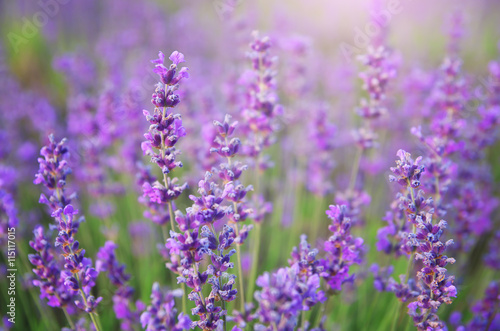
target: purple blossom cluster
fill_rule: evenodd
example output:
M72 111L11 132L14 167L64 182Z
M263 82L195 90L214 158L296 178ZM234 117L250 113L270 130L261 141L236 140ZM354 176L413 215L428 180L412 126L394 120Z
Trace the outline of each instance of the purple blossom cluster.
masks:
M111 284L116 287L115 291L112 298L113 302L113 308L117 319L121 321L120 326L121 330L133 330L137 327L141 312L145 310L145 305L139 300L133 303L134 289L130 286L127 283L131 276L125 272L125 265L119 263L116 258L115 252L117 245L111 241L107 241L104 246L100 248L97 254L96 265L96 270L99 272L107 272Z
M275 69L277 58L270 55L270 50L272 45L269 37L261 37L257 31L252 34L254 39L250 46L251 50L247 55L251 63L252 69L245 72L240 78L240 82L244 89L244 99L241 114L244 121L242 128L247 140L244 145L244 149L245 155L255 159L255 167L264 170L272 165L261 155L264 149L274 143L274 133L277 129L275 118L283 113L282 106L278 104L278 97L275 77L276 75Z
M315 148L309 157L310 161L308 165L307 173L309 174L306 184L308 189L312 192L321 196L333 193L333 185L331 181L331 175L335 166L335 163L331 156L336 144L336 126L327 119L327 111L326 106L320 106L319 110L315 115L314 120L310 122L310 138Z
M223 159L218 168L213 168L211 172L206 172L204 180L200 180L198 187L198 196L190 195L192 206L187 208L185 214L177 210L175 219L180 233L170 230L170 236L167 240L166 247L170 256L167 265L169 269L178 275L178 281L191 289L188 298L195 303L196 307L192 309L192 314L201 318L191 324L205 330L214 330L227 323L227 305L236 299L236 276L229 273L229 269L235 268L231 258L245 241L252 227L245 225L240 229L239 224L254 212L246 206L245 199L247 193L252 187L245 187L238 181L246 166L232 160L239 150L241 144L238 138L233 137L237 122L230 123L231 116L226 115L223 123L214 120L214 125L217 130L217 135L214 141L215 145L211 150ZM215 224L223 220L225 221L219 234L215 229ZM206 284L211 286L210 294L206 296L202 293ZM205 271L200 269L205 256L209 263ZM241 257L238 252L238 263L241 263ZM238 274L242 277L240 265ZM221 306L217 305L220 301Z
M74 291L65 285L66 277L63 266L54 258L56 255L53 247L50 243L51 239L47 237L42 226L37 226L34 231L34 236L33 241L30 241L30 245L38 254L30 254L28 257L31 263L36 268L32 270L38 278L33 281L33 285L40 288L40 299L47 299L47 304L52 307L68 307L69 310L74 310L73 304L75 295Z
M298 317L302 311L307 311L317 304L325 302L326 296L320 287L320 273L321 269L320 262L314 258L318 252L315 250L311 250L304 235L301 239L300 249L294 248L290 262L291 266L286 268L281 268L271 274L265 273L257 278L257 285L262 289L255 291L255 298L258 303L255 315L259 323L255 325L255 330L295 330L298 323Z
M368 99L362 98L359 105L356 110L357 114L363 118L363 126L355 132L355 139L360 148L364 150L372 148L377 146L377 135L374 130L372 122L387 113L385 103L387 86L391 79L396 76L396 70L390 58L390 51L384 46L375 47L369 46L367 54L360 56L359 60L367 69L359 75L363 82L362 88L368 95Z
M181 296L182 296L182 291L166 291L161 289L158 283L154 283L153 285L151 297L151 303L141 315L140 320L142 327L149 331L158 330L170 330L174 331L189 330L191 327L191 321L188 316L181 312L182 313L177 314L177 310L175 307L175 298Z
M0 275L16 275L16 295L3 294L0 304L15 300L17 320L4 314L0 329L125 330L206 330L319 331L343 329L403 330L412 325L416 330L496 330L500 328L498 271L500 264L498 141L500 130L500 60L489 61L494 34L464 28L480 12L483 26L491 26L500 5L488 0L487 10L473 3L451 13L441 62L436 57L437 43L421 45L410 27L419 21L419 34L434 29L433 14L449 11L447 3L406 3L404 12L394 1L370 0L366 25L354 28L353 46L319 27L353 9L328 0L313 10L308 5L275 6L270 2L214 1L212 15L190 1L164 6L150 0L142 2L89 0L81 2L46 1L37 9L21 1L0 6L9 49L0 48L0 245L8 246L0 260ZM153 49L165 48L165 41L189 55L189 76L183 53L175 51L148 62ZM402 33L410 42L399 53L387 40L400 44ZM39 166L33 183L45 186L38 198L29 180ZM249 31L263 21L269 29L265 35ZM472 41L477 51L472 57L461 49ZM44 13L51 18L28 36ZM41 149L37 165L33 160L49 133L49 143ZM399 33L392 35L389 26L395 24ZM46 218L36 200L51 214ZM404 150L419 151L416 159ZM31 247L27 267L24 254ZM69 137L58 142L53 135ZM373 288L363 283L373 278ZM154 108L141 110L150 101ZM376 249L366 254L371 243Z
M343 283L353 280L354 274L350 273L350 267L354 264L361 264L364 249L363 244L363 239L353 237L351 233L351 220L347 214L347 206L331 205L329 210L325 211L331 222L328 229L333 233L324 244L324 251L326 255L324 259L320 260L320 264L323 269L320 274L325 280L331 290L336 291L341 291Z
M447 274L447 265L455 263L455 259L446 255L446 249L454 243L452 239L442 243L441 238L447 225L443 219L438 222L433 221L434 213L432 200L426 200L422 189L417 196L413 191L421 185L421 178L424 168L421 164L421 156L414 161L409 153L399 149L397 154L400 159L396 161L396 167L391 168L393 175L389 176L390 181L400 184L405 190L398 193L398 197L393 206L399 202L398 211L388 213L392 217L386 219L389 224L378 232L379 239L378 248L389 254L394 253L397 257L402 255L409 258L408 274L400 276L400 284L389 278L392 272L391 268L381 268L373 265L371 269L375 276L375 287L380 291L392 291L400 301L408 304L408 312L418 330L441 330L446 326L436 314L438 309L443 303L450 304L457 294L457 290L454 284L454 277ZM414 261L421 261L421 267L412 278L412 274Z
M64 279L63 285L71 292L76 306L90 314L95 327L99 330L99 325L96 319L95 310L102 297L95 298L91 294L91 290L95 285L96 279L99 273L92 265L91 260L85 257L85 250L81 248L75 237L81 224L84 220L83 216L77 218L78 212L71 204L72 196L67 196L65 190L67 176L72 172L67 163L69 152L65 144L65 138L58 143L53 135L49 135L49 144L43 147L40 153L42 157L38 159L39 163L39 170L35 177L34 183L44 185L50 194L49 198L42 193L39 201L48 206L55 221L58 233L54 245L64 258L63 269L59 271L54 269L59 265L46 256L51 246L42 242L46 240L43 236L43 232L39 227L35 234L35 240L31 246L36 249L39 254L30 256L30 261L40 272L36 273L42 281L37 281L33 284L40 286L43 298L47 296L47 283L51 286L57 286L57 273ZM59 299L55 296L48 297L50 304L54 306L64 306L64 302L57 303L53 300L66 300L66 295L61 295ZM48 283L43 281L47 279Z
M494 281L489 284L485 291L483 299L479 300L472 306L473 317L467 324L462 324L462 317L460 312L454 312L450 318L450 323L455 327L457 331L462 331L469 330L476 331L483 330L490 331L500 328L500 313L497 311L500 303L500 289L498 281Z
M179 139L185 136L186 132L182 124L182 120L180 114L174 114L173 110L180 102L180 96L175 93L183 79L189 77L187 66L178 70L178 65L184 62L184 55L175 50L168 58L173 62L168 68L164 66L165 57L163 53L159 52L159 58L151 62L155 64L154 72L160 77L160 81L157 85L155 91L152 95L151 103L155 106L153 115L144 109L143 113L150 125L148 132L144 136L147 140L142 143L141 147L145 155L151 156L151 162L156 164L161 169L163 182L158 181L150 182L146 176L142 176L143 200L150 209L149 213L153 220L163 226L169 219L172 231L174 227L174 219L173 200L177 199L186 188L187 184L177 185L178 179L167 176L174 169L182 166L182 162L175 160L180 152L174 147ZM168 214L160 217L161 213L165 213L165 206L168 206ZM155 203L160 206L153 207Z
M427 131L419 127L412 128L412 132L429 151L423 162L430 176L424 188L434 198L434 207L439 218L445 215L454 222L451 229L456 240L455 250L468 252L474 247L479 237L492 227L491 214L498 204L498 200L493 194L491 171L484 161L484 151L491 137L495 135L495 129L491 130L491 124L497 122L498 114L493 105L490 97L476 109L471 109L472 92L468 85L467 78L463 72L462 63L458 53L458 43L463 33L463 19L460 13L455 13L452 17L449 52L442 64L429 97L432 112L429 117ZM479 115L469 118L472 111ZM493 82L494 70L490 74Z

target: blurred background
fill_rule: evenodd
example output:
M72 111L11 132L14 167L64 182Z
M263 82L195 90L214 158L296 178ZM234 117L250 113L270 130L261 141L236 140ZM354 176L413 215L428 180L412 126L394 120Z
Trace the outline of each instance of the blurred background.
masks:
M16 330L56 330L65 324L62 312L47 306L39 300L39 290L30 285L33 277L27 254L32 253L29 244L35 224L50 224L51 220L44 207L38 204L41 188L31 183L38 168L37 157L50 132L69 139L72 174L68 191L78 191L81 210L87 219L79 233L82 245L92 257L109 237L119 244L118 257L134 274L130 282L136 290L135 298L148 302L154 280L168 286L175 283L156 247L161 238L154 224L143 217L144 208L136 199L142 194L135 181L138 161L148 163L139 146L148 127L142 109L154 109L150 102L157 79L150 62L162 50L166 55L177 49L185 55L190 76L179 91L182 101L179 107L188 134L179 144L184 168L175 175L189 183L191 195L210 162L207 154L211 144L204 136L214 119L221 121L227 112L238 121L241 76L250 65L246 57L254 29L271 38L273 55L277 56L277 87L284 114L278 119L277 142L267 151L275 165L266 172L262 194L273 203L273 212L266 218L258 266L258 274L286 265L292 248L298 245L300 233L306 233L314 246L321 247L329 221L324 213L337 194L348 186L355 156L351 132L362 122L354 111L364 93L358 74L363 69L356 56L366 54L372 35L383 34L398 73L388 86L388 115L377 124L380 146L361 162L359 183L372 197L370 205L363 212L361 225L352 231L364 238L367 248L364 264L355 267L357 278L338 298L327 314L330 330L388 330L397 302L392 294L375 292L368 268L374 262L395 265L395 276L406 271L406 261L394 261L376 250L376 233L384 224L382 219L397 189L388 183L387 176L400 148L410 151L415 156L427 153L410 132L411 127L424 123L430 112L425 103L435 75L455 37L469 90L463 118L474 117L488 83L488 62L499 58L500 2L492 0L464 1L401 0L378 6L367 0L254 1L246 0L125 1L69 0L12 1L0 0L0 188L13 199L17 217L18 273L18 298ZM464 271L457 277L461 293L451 306L443 307L442 318L445 322L453 311L463 311L465 320L471 317L471 302L480 298L489 282L499 276L498 272L485 266L482 261L491 244L500 244L492 231L498 229L498 211L492 210L491 216L493 227L475 237L456 268ZM311 165L317 153L311 143L311 126L319 122L331 123L335 128L334 147L321 157L320 165ZM120 326L111 312L111 288L106 279L99 279L98 292L104 298L100 314L105 330L117 330ZM497 196L500 177L498 145L496 141L482 159L491 174L492 195ZM1 276L0 307L7 303L6 278ZM186 193L176 204L182 210L190 204ZM380 33L372 33L373 19L383 22ZM244 251L244 272L248 273L251 253ZM312 174L328 169L317 182L313 182ZM457 24L452 17L459 10L464 20ZM245 174L245 183L253 184L253 174ZM414 329L408 317L406 330Z

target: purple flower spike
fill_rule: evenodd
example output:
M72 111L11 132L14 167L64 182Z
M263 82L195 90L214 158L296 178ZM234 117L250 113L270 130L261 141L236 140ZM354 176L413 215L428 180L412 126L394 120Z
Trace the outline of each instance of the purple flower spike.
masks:
M346 216L347 210L346 205L331 205L329 210L326 211L327 216L331 219L331 224L328 229L332 232L332 236L324 243L324 250L326 253L326 258L321 260L320 264L323 268L321 275L326 281L330 288L335 291L341 291L343 282L351 281L355 275L349 273L350 266L353 264L360 264L362 260L362 256L364 251L363 239L353 237L350 232L351 224L351 220Z
M166 330L178 331L191 329L191 319L183 313L178 313L175 307L175 298L182 296L182 290L170 291L166 291L161 289L158 283L154 283L153 285L151 297L151 303L147 308L145 312L140 316L140 320L142 327L149 331Z
M34 267L33 271L38 278L33 281L33 285L40 288L41 293L39 298L47 300L47 304L52 307L71 307L75 296L74 291L68 288L65 284L65 278L60 266L54 258L56 253L54 252L49 239L45 235L43 227L39 225L35 227L33 241L30 241L30 246L38 253L28 255L29 260Z
M184 61L184 55L178 51L174 51L169 58L173 62L168 69L164 65L165 55L159 51L159 58L150 62L155 64L154 72L159 75L160 80L152 96L151 102L155 106L153 114L144 109L143 113L146 119L150 124L148 132L143 135L147 139L140 144L144 154L151 157L151 162L157 165L163 174L161 182L157 180L144 169L140 169L138 180L143 189L143 197L138 200L149 208L144 215L159 225L164 225L170 221L172 228L174 224L174 219L170 219L173 212L173 200L177 199L187 187L187 184L178 185L178 179L167 177L175 168L183 166L182 162L175 160L180 153L175 146L180 139L186 135L180 114L175 114L173 110L181 101L179 96L176 92L182 79L189 77L186 66L177 73L177 66Z
M424 170L424 166L419 164L422 160L421 156L414 161L411 159L411 155L403 150L399 150L396 155L401 159L396 162L397 166L390 168L395 176L389 176L390 181L393 182L394 181L407 188L408 182L414 188L420 187L420 177Z
M93 297L90 293L99 272L92 267L91 260L84 257L85 250L80 248L75 236L78 232L79 226L84 220L84 216L78 217L78 211L70 203L71 199L66 197L64 188L66 183L66 176L71 173L66 160L69 154L67 149L64 145L66 140L57 143L52 134L49 138L49 144L41 149L41 154L45 158L38 158L40 165L35 181L36 185L42 183L51 194L49 200L42 194L41 203L47 204L51 210L51 215L54 219L57 227L58 233L54 246L59 248L64 258L64 270L60 275L69 291L73 291L75 306L93 315L98 304L103 299ZM32 247L36 249L40 247L37 243L36 236L43 236L43 231L37 228L35 235L35 240ZM33 257L31 261L37 263L41 263L39 258ZM76 296L78 291L81 299ZM38 285L42 286L44 284L39 282ZM45 251L50 247L46 246ZM40 253L44 254L43 249Z

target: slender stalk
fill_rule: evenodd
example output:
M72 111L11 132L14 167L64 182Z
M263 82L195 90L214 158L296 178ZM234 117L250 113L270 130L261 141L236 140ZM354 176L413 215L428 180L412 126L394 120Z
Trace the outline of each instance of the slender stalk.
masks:
M82 297L85 306L87 306L87 300L86 295L83 290L82 287L82 283L81 281L78 273L75 273L75 277L78 283L80 294ZM100 324L99 322L98 324L98 318L96 314L92 312L89 314L94 325L96 329L96 331L101 331ZM60 214L63 220L67 225L67 220L64 214ZM71 255L75 255L72 248L69 245ZM59 190L55 192L59 193Z
M301 331L305 331L306 330L305 327L305 322L306 318L305 317L305 312L306 314L305 310L302 310L301 315Z
M75 326L71 318L71 317L67 311L66 307L63 307L62 309L67 320L72 330L75 329Z
M241 309L243 312L245 308L244 287L243 275L241 257L241 249L239 244L238 245L237 243L236 248L238 263L237 265L238 269L239 283L240 297L240 301Z
M227 329L226 313L223 316L223 330L226 331ZM210 223L210 228L214 235L217 238L215 230L213 223ZM226 303L221 297L221 301L222 309L225 310L226 310ZM219 285L219 288L222 289L222 281L221 277L217 277ZM219 244L221 243L216 239L217 241L217 246L219 246L218 251L219 249L219 255L222 256L222 248L221 250Z
M325 316L325 313L327 309L329 301L330 301L331 295L327 295L327 297L326 301L322 304L321 305L321 311L317 316L315 324L319 327L321 323L321 320L322 316Z
M182 311L186 314L188 314L187 305L186 297L187 295L186 291L186 287L185 283L181 283L181 287L183 292L182 301Z
M399 325L399 321L401 320L401 313L403 309L403 303L401 300L396 311L391 330L395 330L396 326ZM408 284L408 282L413 265L413 261L415 256L415 249L413 249L408 262L405 280ZM414 205L416 209L414 190L408 178L407 180L408 186L410 193L412 201L413 207ZM413 224L412 232L415 233L417 227ZM415 209L415 214L417 214L419 210Z
M77 281L79 285L79 291L85 306L86 308L87 306L87 300L86 295L83 290L82 288L82 284L80 278L78 274L75 274ZM101 331L100 324L99 322L98 324L98 318L96 314L92 312L89 313L89 314L94 325L96 329L96 331Z
M253 293L255 286L255 281L257 273L258 261L259 254L260 240L261 225L260 223L256 223L255 231L254 234L255 238L254 243L252 255L252 264L247 291L250 295Z
M239 244L236 245L237 261L238 274L239 294L240 300L241 310L244 311L245 300L244 295L244 281L243 277L242 266L241 249ZM239 227L237 223L236 222L234 228L236 236L239 236ZM233 201L233 208L235 213L237 213L238 208L237 204L238 203ZM227 161L229 166L231 166L231 158L227 156ZM226 146L228 145L228 141L226 136L225 139ZM214 234L215 236L215 231Z
M168 204L169 214L171 226L171 229L172 231L175 230L174 218L175 218L174 214L172 201L169 201Z
M206 306L203 294L201 290L200 289L199 296L200 294L200 298L204 307L206 307ZM194 261L194 268L196 273L198 274L199 272L197 265L196 261L195 263ZM194 255L193 258L194 260Z
M360 163L363 152L363 149L359 146L356 151L356 153L353 166L351 173L350 180L348 188L348 194L351 195L353 193L360 166Z

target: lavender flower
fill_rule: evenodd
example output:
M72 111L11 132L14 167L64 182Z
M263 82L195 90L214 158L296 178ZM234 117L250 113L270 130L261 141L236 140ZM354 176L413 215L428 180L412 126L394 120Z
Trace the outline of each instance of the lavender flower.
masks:
M8 188L3 184L4 180L0 178L0 245L3 246L7 238L8 232L13 230L9 230L17 227L19 223L17 213L18 213L16 205L13 197ZM0 172L0 176L2 175Z
M245 123L243 129L247 136L248 141L244 144L245 154L257 160L255 167L264 170L271 165L265 162L260 156L264 148L268 147L274 142L273 133L276 129L275 117L282 113L282 108L278 103L278 97L276 91L275 73L274 69L276 58L270 56L271 41L269 37L260 37L257 31L253 33L254 40L250 45L251 51L247 55L252 64L252 70L245 72L240 80L243 84L245 88L245 98L242 113Z
M278 269L274 274L265 273L257 278L257 285L262 288L256 291L254 296L259 304L255 313L258 318L259 323L255 325L255 330L296 330L298 315L303 311L307 311L316 304L324 302L326 298L323 291L320 290L320 276L315 274L302 281L299 265L295 264L291 267Z
M500 249L497 243L500 241L500 231L496 231L494 234L489 247L488 252L485 257L485 263L491 268L495 270L500 270L500 254L499 249Z
M331 154L335 147L336 127L327 120L327 110L325 106L320 106L319 110L314 116L314 120L310 123L309 136L311 143L314 148L309 156L308 171L309 177L306 183L308 189L312 192L321 196L332 193L333 189L333 186L330 179L335 163L332 159Z
M182 290L174 291L165 291L161 289L158 283L154 283L153 285L151 297L151 304L147 307L146 311L142 313L140 320L143 328L149 331L158 330L170 330L174 331L187 330L191 329L191 320L182 312L178 314L175 305L175 298L182 296Z
M49 240L44 233L44 228L39 225L35 228L33 241L30 241L30 245L38 254L29 254L28 257L31 263L36 268L32 270L38 278L33 281L33 285L40 288L41 293L39 298L47 300L47 304L52 307L59 307L68 308L73 311L75 307L72 304L74 300L75 294L72 290L65 285L65 279L62 272L62 267L55 258L54 252Z
M346 217L347 210L346 206L331 205L329 210L326 211L327 216L331 219L331 224L328 229L332 232L332 236L324 243L324 250L327 256L319 262L323 268L321 275L326 281L329 287L335 291L340 291L344 282L353 280L354 275L349 273L350 266L355 263L360 265L364 248L363 247L363 238L355 238L350 234L351 223L350 218Z
M97 272L107 272L111 283L117 288L113 296L113 308L117 319L122 321L120 326L122 330L134 330L138 323L137 322L140 318L140 313L145 309L145 305L139 300L135 302L136 308L134 312L134 303L132 302L132 298L134 294L134 290L131 286L127 285L127 281L130 279L130 275L125 273L125 265L120 264L117 260L115 254L116 244L111 241L107 241L104 246L100 248L99 252L97 253L96 268Z
M56 223L59 232L55 242L55 247L60 247L65 261L63 274L65 286L75 293L80 292L81 300L76 298L74 302L77 307L89 313L96 329L100 330L96 319L95 310L102 297L96 298L90 294L91 289L95 284L98 273L91 265L90 259L84 257L85 250L79 248L79 242L75 239L80 223L84 221L83 216L77 219L78 212L70 203L71 199L65 195L66 176L72 172L67 163L68 150L64 145L65 139L57 143L52 134L49 138L49 144L41 149L41 155L45 158L39 158L39 170L35 177L34 184L42 183L51 194L48 199L43 193L40 198L40 202L48 205L52 210L52 216Z
M421 190L416 198L414 188L420 187L420 181L424 168L420 165L421 157L414 161L409 153L399 149L397 154L401 160L396 161L396 167L390 168L394 175L389 177L391 182L396 182L407 191L398 193L401 204L400 210L405 210L396 214L396 220L403 224L396 237L397 245L396 256L400 255L400 251L410 258L407 275L400 275L400 285L392 280L378 280L376 284L384 284L378 288L394 292L401 302L408 302L408 313L413 319L415 326L420 330L443 328L444 324L437 316L437 310L443 303L450 304L457 293L454 283L454 276L447 276L446 264L453 264L455 260L445 255L446 249L453 244L453 240L449 240L444 243L439 241L446 227L446 222L442 220L435 224L433 218L432 200L426 200ZM416 274L417 281L413 281L410 277L414 258L422 261L422 267ZM389 232L395 236L394 223L390 223L383 232ZM404 221L397 218L404 216ZM378 247L383 248L384 244ZM388 277L390 273L384 276Z
M498 308L500 304L500 293L498 281L493 281L488 286L484 294L484 298L476 302L471 309L475 316L465 325L459 325L462 316L458 311L451 315L452 322L458 331L463 331L467 330L478 331L483 330L490 331L497 330L500 326L500 315L498 312Z
M391 204L391 210L387 212L384 220L389 224L380 229L377 234L377 249L388 254L394 253L396 257L403 255L409 256L412 252L412 246L409 242L408 233L412 231L411 227L415 224L416 217L426 217L424 216L419 216L419 211L426 210L428 206L432 206L433 200L425 198L422 189L415 195L413 190L420 187L420 178L425 169L421 164L422 156L413 161L410 154L400 149L397 154L400 160L395 161L397 166L390 168L393 175L389 175L389 181L396 182L400 185L401 191L396 194L396 198Z
M186 132L182 124L182 120L180 114L174 114L172 108L176 107L180 101L180 97L175 92L179 87L180 82L185 78L189 78L187 66L177 72L178 65L184 61L184 54L174 51L169 58L173 63L168 68L164 66L165 55L161 52L159 54L159 59L151 61L156 64L154 71L160 78L161 82L157 86L151 101L155 107L153 115L144 109L143 113L147 121L151 124L148 131L145 135L146 140L141 145L144 154L151 157L151 162L155 163L161 170L163 174L163 184L158 181L152 182L145 182L143 185L144 197L151 203L155 203L168 206L172 231L174 227L174 208L172 203L184 190L188 184L178 185L176 178L172 179L166 176L177 167L182 167L182 162L175 160L179 152L175 147L179 139L185 136ZM154 214L158 210L153 209L150 214ZM166 216L160 219L165 220Z

